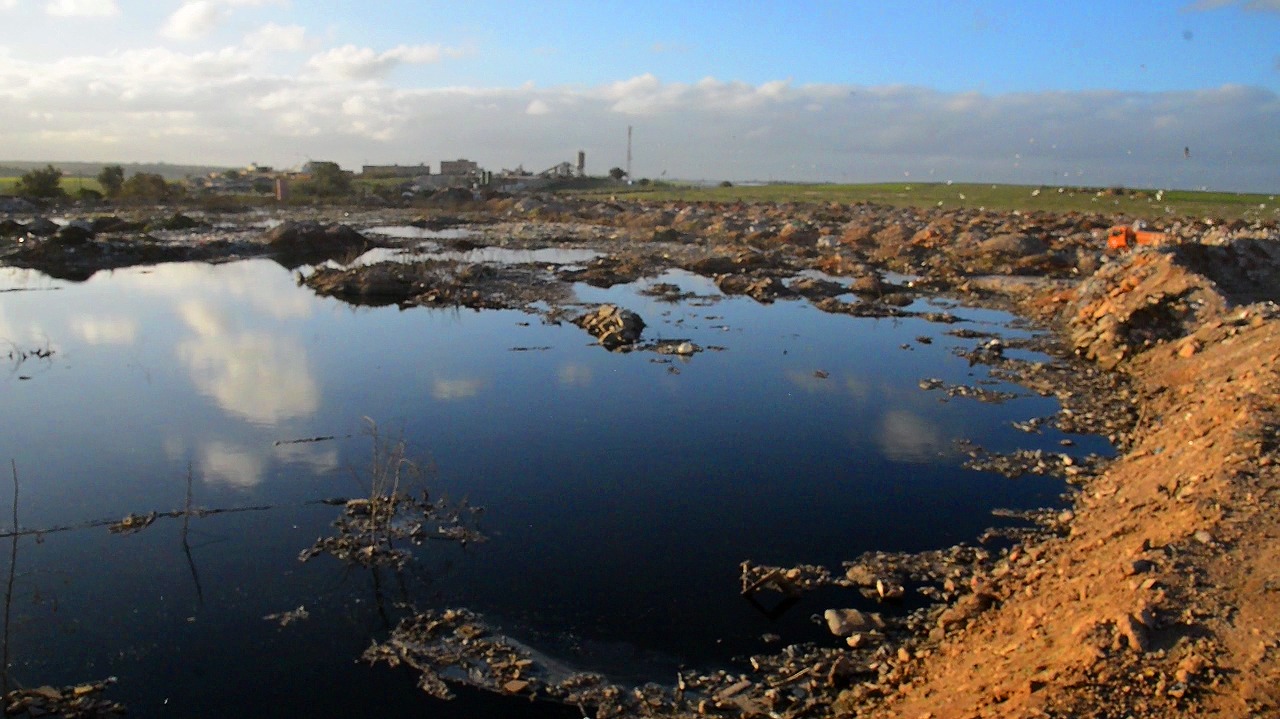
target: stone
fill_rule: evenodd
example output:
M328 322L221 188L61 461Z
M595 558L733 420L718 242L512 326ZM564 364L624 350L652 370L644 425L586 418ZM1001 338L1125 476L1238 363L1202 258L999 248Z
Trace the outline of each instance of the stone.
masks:
M884 628L884 622L878 614L870 613L865 613L855 609L828 609L823 613L828 627L833 635L844 637L848 637L853 634Z
M525 692L529 688L530 684L529 681L514 679L506 682L503 686L503 690L508 693L516 694Z
M1138 618L1131 614L1126 614L1117 621L1117 635L1116 640L1118 645L1120 639L1124 639L1130 648L1140 653L1145 653L1149 647L1149 640L1147 631Z
M1146 573L1152 571L1155 567L1154 563L1145 559L1135 559L1125 565L1125 575L1129 576Z

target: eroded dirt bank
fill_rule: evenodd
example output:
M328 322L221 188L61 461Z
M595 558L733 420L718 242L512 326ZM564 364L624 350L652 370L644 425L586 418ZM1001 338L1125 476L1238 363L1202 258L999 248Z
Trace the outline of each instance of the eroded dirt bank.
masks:
M1235 299L1249 300L1261 269L1233 255L1241 249L1195 247L1137 253L1117 261L1071 290L1025 298L1024 308L1057 324L1078 352L1127 375L1137 391L1139 415L1130 450L1081 489L1069 534L1023 548L1004 576L979 578L974 589L991 597L991 608L910 657L898 686L846 693L842 706L860 715L888 717L1043 716L1118 717L1216 716L1227 717L1273 716L1280 708L1280 537L1275 456L1280 325L1275 304L1238 305Z
M1102 468L1057 467L1079 484L1074 511L1040 517L1043 529L998 552L956 551L913 560L858 557L841 573L807 568L783 573L789 585L837 581L892 595L907 578L927 589L938 603L884 626L849 615L837 616L850 646L757 658L742 676L683 677L675 695L565 686L560 698L596 708L599 716L650 715L949 717L1249 717L1280 713L1280 497L1277 493L1277 361L1280 357L1280 257L1275 227L1170 220L1171 246L1108 255L1101 232L1121 217L890 209L873 206L769 206L576 202L555 199L490 198L449 208L454 217L375 213L302 225L207 235L193 244L176 235L88 223L88 233L46 227L48 241L28 235L2 249L9 263L82 279L100 267L174 260L269 255L292 267L397 244L364 232L373 225L417 220L424 226L471 227L467 246L591 248L601 255L577 267L531 262L496 266L456 259L312 268L301 279L318 292L375 304L522 308L557 315L571 302L565 288L577 281L605 287L677 268L713 278L722 291L768 302L807 298L823 311L894 317L921 294L947 294L975 304L1011 307L1057 330L1062 349L1079 360L1034 367L1009 363L995 347L977 351L971 359L991 364L1065 403L1059 427L1110 434L1122 455ZM493 682L498 692L555 694L524 674ZM431 630L461 636L446 619L436 619ZM607 349L627 349L634 340L606 344Z

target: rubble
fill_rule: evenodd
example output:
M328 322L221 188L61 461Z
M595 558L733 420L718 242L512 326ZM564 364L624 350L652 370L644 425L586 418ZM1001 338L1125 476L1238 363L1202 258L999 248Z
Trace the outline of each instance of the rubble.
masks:
M611 351L617 351L629 348L639 341L645 325L644 321L636 313L610 305L601 305L597 309L574 318L572 322L597 338L600 345Z

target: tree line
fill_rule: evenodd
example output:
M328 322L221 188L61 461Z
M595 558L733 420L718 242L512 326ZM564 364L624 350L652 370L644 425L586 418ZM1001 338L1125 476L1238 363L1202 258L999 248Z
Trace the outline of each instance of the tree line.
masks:
M159 174L142 172L136 173L126 179L123 165L107 165L95 176L102 191L81 188L77 193L81 199L97 199L101 198L155 202L171 201L183 197L186 191L182 185L168 182ZM64 172L51 164L45 167L31 170L20 176L15 187L15 193L20 196L48 200L66 199L69 195L63 185Z

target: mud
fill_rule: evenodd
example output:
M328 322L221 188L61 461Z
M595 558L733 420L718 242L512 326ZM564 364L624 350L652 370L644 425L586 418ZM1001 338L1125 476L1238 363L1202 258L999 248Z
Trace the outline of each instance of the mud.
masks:
M334 245L306 259L300 280L317 292L360 303L523 309L553 321L591 316L573 298L573 282L605 287L679 269L711 278L722 291L766 302L810 301L823 311L862 316L915 316L955 323L949 313L908 310L917 298L945 296L967 304L1013 310L1052 333L1037 346L1055 359L1037 363L1009 359L1006 346L961 326L951 331L976 343L964 356L1031 391L1060 400L1059 414L1022 423L1018 429L1102 433L1121 453L1110 461L1051 453L995 455L967 446L972 466L1016 476L1043 472L1066 477L1074 488L1072 509L1022 514L967 545L915 555L866 554L838 568L742 566L744 599L771 608L820 587L838 587L875 606L836 606L818 618L839 631L829 646L800 645L745 659L738 672L681 672L672 686L619 687L596 675L558 676L464 610L416 613L365 659L417 668L424 690L444 696L449 682L471 683L498 692L551 698L608 716L1130 717L1264 717L1280 712L1280 478L1276 470L1280 344L1280 246L1276 226L1173 217L1154 225L1172 239L1167 247L1108 255L1103 234L1108 226L1133 221L1122 216L886 208L872 205L773 205L589 202L553 197L458 196L427 217L385 211L344 214ZM4 225L0 262L79 280L102 268L180 260L220 261L250 255L292 260L261 228L145 232L146 218L121 218L128 230L94 229L95 218L79 218L78 230L54 229L31 220ZM406 224L469 229L468 247L592 249L602 254L584 266L472 263L444 259L335 267L366 246L405 246L412 242L373 237L370 227ZM924 381L924 388L959 398L1000 401L996 392ZM642 347L639 332L617 344L595 334L605 348ZM655 296L684 301L678 287L653 285ZM287 217L326 228L335 218ZM227 221L212 216L199 221L216 229ZM340 523L360 520L347 505Z

